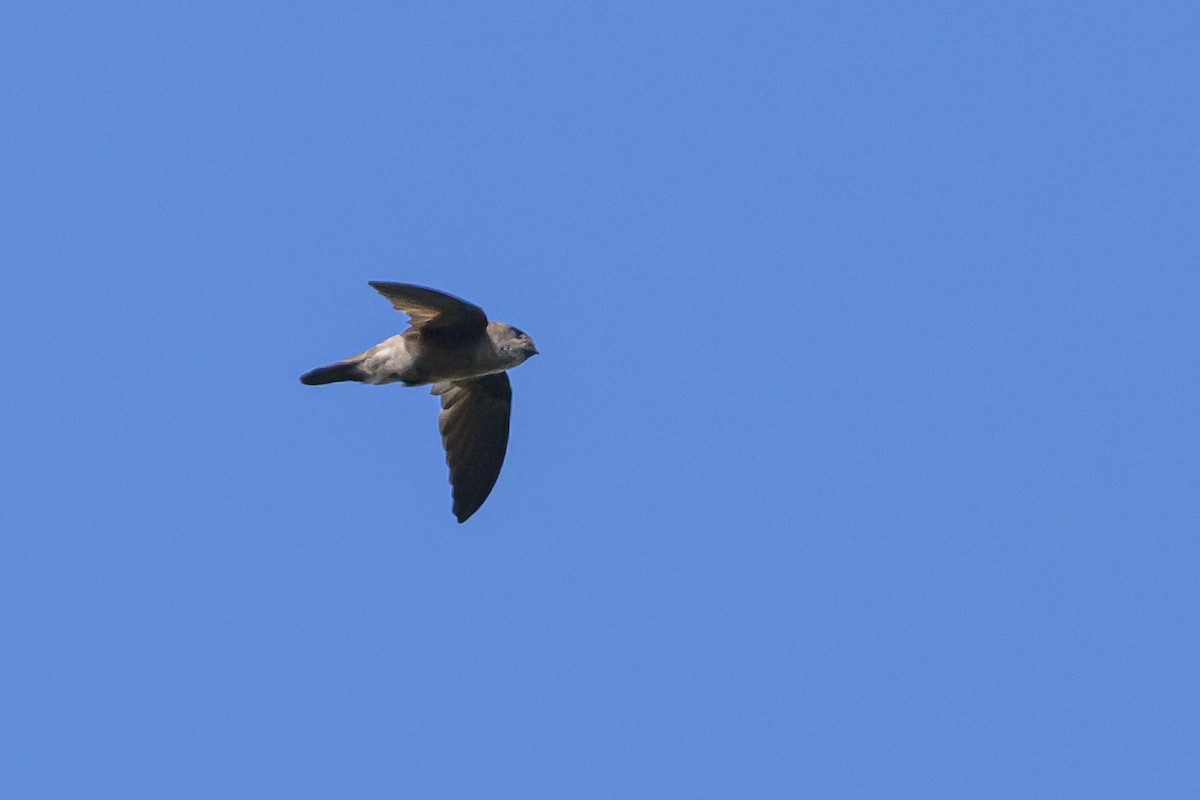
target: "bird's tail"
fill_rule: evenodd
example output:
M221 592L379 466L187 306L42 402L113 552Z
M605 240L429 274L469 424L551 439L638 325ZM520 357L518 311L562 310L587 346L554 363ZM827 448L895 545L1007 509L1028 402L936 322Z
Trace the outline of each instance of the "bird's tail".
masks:
M320 385L345 381L361 381L365 375L356 363L343 361L311 370L300 377L302 383L308 385Z

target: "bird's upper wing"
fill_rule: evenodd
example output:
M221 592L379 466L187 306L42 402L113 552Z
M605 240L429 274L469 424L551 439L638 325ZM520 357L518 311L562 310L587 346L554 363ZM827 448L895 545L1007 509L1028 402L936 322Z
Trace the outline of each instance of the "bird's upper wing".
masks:
M432 393L441 397L442 409L438 419L453 489L453 512L460 523L470 517L485 501L497 480L505 457L509 434L512 390L507 374L502 372L465 380L437 382L432 386Z
M452 341L471 339L484 335L487 325L487 316L481 308L451 295L435 290L415 285L389 282L372 281L368 283L390 301L395 309L408 314L412 328L422 334Z

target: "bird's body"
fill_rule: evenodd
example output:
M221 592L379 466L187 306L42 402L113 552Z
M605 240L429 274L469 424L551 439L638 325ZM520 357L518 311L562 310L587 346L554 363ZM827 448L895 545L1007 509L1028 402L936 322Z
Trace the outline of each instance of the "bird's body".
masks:
M538 353L530 336L508 324L488 321L480 308L448 294L409 284L371 282L372 286L412 319L410 328L349 359L312 370L300 379L309 386L350 380L377 385L400 382L407 386L433 385L432 393L441 397L442 409L439 421L454 489L454 514L462 523L484 502L499 475L507 445L512 392L505 372Z
M396 382L411 386L430 384L438 381L463 379L496 373L518 365L523 359L516 361L499 345L510 336L511 326L489 321L486 336L460 343L427 343L418 331L411 331L391 337L353 358L364 374L362 382L379 385Z

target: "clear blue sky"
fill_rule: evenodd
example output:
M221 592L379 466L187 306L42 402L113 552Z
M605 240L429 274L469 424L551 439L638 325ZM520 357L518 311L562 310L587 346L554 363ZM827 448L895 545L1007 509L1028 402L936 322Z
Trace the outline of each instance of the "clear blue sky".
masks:
M772 797L777 798L1200 797L1200 457L1198 350L1200 295L1200 26L1194 4L376 3L15 4L0 9L3 412L0 416L0 795L16 798ZM366 285L370 279L424 283L462 295L534 335L543 354L514 372L514 434L495 493L467 525L455 524L436 426L437 401L421 388L300 385L298 375L398 332L404 320Z

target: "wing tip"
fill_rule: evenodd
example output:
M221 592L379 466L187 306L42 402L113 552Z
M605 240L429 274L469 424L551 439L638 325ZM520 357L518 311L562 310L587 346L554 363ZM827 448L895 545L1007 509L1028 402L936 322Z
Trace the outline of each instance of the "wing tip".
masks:
M369 280L368 285L377 291L384 292L395 290L429 292L440 295L454 296L433 288L417 284L406 283L393 281Z
M483 497L470 498L462 496L458 488L454 486L452 511L460 525L472 517L484 504L491 492L490 487Z

